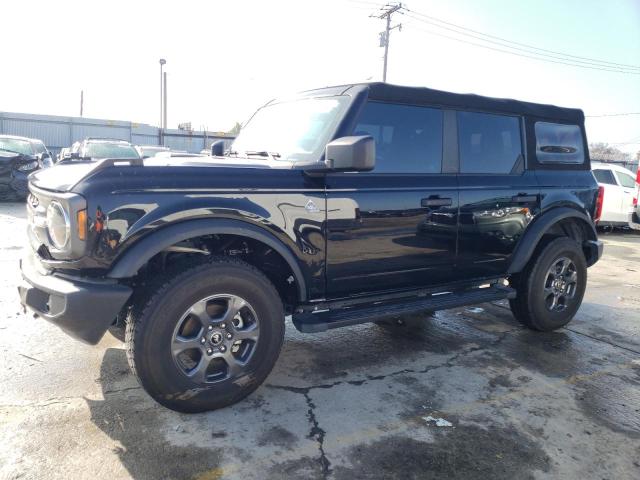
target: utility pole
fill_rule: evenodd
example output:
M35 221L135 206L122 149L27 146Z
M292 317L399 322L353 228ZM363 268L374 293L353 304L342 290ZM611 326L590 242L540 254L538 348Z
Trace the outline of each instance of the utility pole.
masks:
M382 15L371 15L372 17L386 20L386 27L385 32L381 32L380 37L380 46L384 48L383 79L386 83L388 58L388 54L390 35L391 31L397 28L401 31L402 24L391 26L391 18L394 13L399 11L402 7L401 2L396 4L387 4L383 9Z
M83 90L81 90L80 101L80 117L84 116L83 115Z

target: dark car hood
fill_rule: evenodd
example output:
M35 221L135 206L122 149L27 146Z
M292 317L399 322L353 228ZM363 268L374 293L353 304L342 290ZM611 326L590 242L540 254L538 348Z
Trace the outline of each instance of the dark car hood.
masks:
M37 159L35 156L26 155L0 150L0 176L4 176L9 174L15 169L22 164L31 162Z
M95 162L82 162L58 164L52 167L35 172L29 176L30 184L42 189L63 192L69 191L82 180L97 170L104 168L133 168L129 166L110 166L115 160L103 160ZM291 164L286 162L269 161L268 159L255 159L220 157L151 157L143 160L144 166L155 167L176 167L183 166L188 167L219 168L223 167L230 168L291 168Z

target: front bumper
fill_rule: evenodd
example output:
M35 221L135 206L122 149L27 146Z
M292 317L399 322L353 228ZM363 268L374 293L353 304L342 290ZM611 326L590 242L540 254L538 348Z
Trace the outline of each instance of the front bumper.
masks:
M35 313L36 317L41 317L55 324L72 337L93 345L98 343L132 293L132 288L113 282L94 282L84 279L56 276L38 268L38 263L32 254L20 261L23 283L18 287L21 304Z

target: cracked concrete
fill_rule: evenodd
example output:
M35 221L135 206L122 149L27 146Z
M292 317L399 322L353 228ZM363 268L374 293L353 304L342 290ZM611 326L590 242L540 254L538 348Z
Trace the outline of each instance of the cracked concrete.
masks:
M15 289L18 280L17 261L24 247L24 208L17 204L0 204L0 362L0 478L53 479L83 478L100 479L217 478L267 479L568 478L640 478L640 293L637 276L640 269L640 235L605 234L605 258L589 271L589 284L583 307L568 328L543 335L518 326L504 302L423 315L423 323L394 335L376 325L364 325L313 335L300 334L288 323L284 350L271 376L253 395L229 409L189 416L167 410L151 401L130 375L121 343L107 335L96 348L79 344L51 325L20 314ZM452 423L450 427L438 427L429 417Z

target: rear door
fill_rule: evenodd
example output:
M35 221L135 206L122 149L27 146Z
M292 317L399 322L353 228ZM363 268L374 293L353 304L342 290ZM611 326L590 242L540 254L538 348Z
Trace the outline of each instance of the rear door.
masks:
M329 296L336 297L357 293L418 287L445 282L452 278L456 243L458 198L456 172L443 173L443 145L447 140L444 136L445 112L436 108L369 101L365 106L354 130L353 135L372 135L376 143L376 166L372 172L348 173L331 173L326 176L327 192L327 291Z
M523 146L523 121L521 117L477 112L459 112L457 114L457 133L459 149L459 175L458 180L460 193L458 260L458 275L461 279L473 277L489 277L506 273L510 258L527 225L540 209L540 192L535 172L526 170Z

